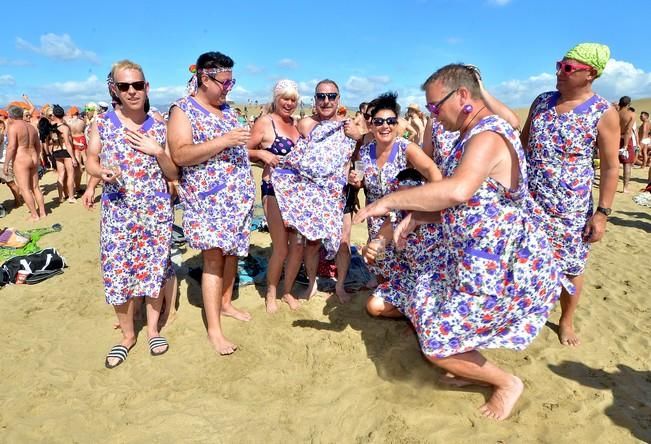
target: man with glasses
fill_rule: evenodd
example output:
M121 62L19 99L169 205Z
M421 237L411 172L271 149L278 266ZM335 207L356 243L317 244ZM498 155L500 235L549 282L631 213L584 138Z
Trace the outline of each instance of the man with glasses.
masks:
M304 261L309 280L306 298L313 296L317 292L316 279L320 248L323 242L329 259L337 253L338 278L336 294L342 302L347 302L351 297L343 287L350 260L349 242L341 242L344 216L344 187L346 183L350 160L356 145L356 140L361 139L361 131L352 121L336 116L340 101L339 88L334 81L325 78L317 84L315 90L315 114L298 122L298 130L305 139L300 139L296 148L283 159L283 165L275 170L272 176L272 182L283 219L289 227L296 229L301 236L306 238ZM296 277L285 275L291 285ZM352 217L346 216L349 225ZM292 295L285 295L290 300Z
M532 104L521 138L527 157L528 186L533 198L542 208L546 216L541 222L552 243L560 269L573 285L566 285L561 295L561 315L558 334L561 344L576 347L580 342L574 330L573 320L583 285L583 275L590 245L603 237L618 181L617 145L620 133L617 112L608 101L592 92L592 84L603 72L611 53L607 46L594 43L582 43L573 48L556 64L557 90L539 95ZM593 213L592 188L594 173L592 158L596 150L600 155L600 178L598 207Z

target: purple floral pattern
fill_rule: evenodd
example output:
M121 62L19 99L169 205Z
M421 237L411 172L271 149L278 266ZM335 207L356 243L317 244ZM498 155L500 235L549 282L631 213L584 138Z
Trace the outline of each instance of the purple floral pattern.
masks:
M376 142L374 141L360 147L359 158L364 165L364 190L367 205L398 189L397 175L407 167L407 158L406 151L410 141L399 136L395 141L385 164L380 168L377 163ZM385 259L369 266L370 271L376 275L380 275L388 279L395 265L391 259L397 254L390 243L386 248ZM377 237L381 227L385 221L387 217L369 217L367 221L368 239L369 241Z
M518 156L521 175L518 186L510 191L491 178L487 178L476 192L467 202L442 211L442 227L445 252L427 275L432 277L428 290L419 288L407 302L406 314L416 329L423 352L428 356L443 357L478 349L496 348L523 349L536 337L545 323L560 293L560 274L557 270L548 238L536 225L536 221L529 214L531 196L528 192L524 153L514 130L503 120L496 116L487 116L471 129L443 161L441 166L445 177L451 176L461 161L466 143L474 136L485 131L493 131L503 136L515 150Z
M347 167L355 147L356 142L345 135L342 121L325 121L320 123L312 130L309 139L300 138L291 152L282 158L279 165L273 170L271 178L279 208L285 225L296 230L308 240L322 240L329 260L334 257L339 247L343 222L343 212L345 201L343 190L347 180Z
M234 146L227 148L201 164L183 167L180 182L189 198L184 200L183 228L189 245L194 249L205 250L216 248L221 249L224 255L247 256L250 237L250 225L254 207L255 187L251 172L246 146ZM188 117L192 126L193 143L199 144L221 136L241 126L236 113L227 105L221 106L222 118L203 108L192 96L187 96L173 103Z
M526 149L530 191L534 199L542 208L547 215L542 220L544 229L550 237L561 271L569 275L578 275L583 274L589 251L590 244L583 240L582 234L586 224L593 212L592 187L594 172L592 161L597 141L597 126L601 117L610 105L607 100L595 94L590 99L568 112L559 115L555 108L560 94L556 91L540 94L532 104L530 135Z
M122 185L108 183L104 185L101 201L101 216L100 239L101 262L106 301L113 305L120 305L135 297L158 297L163 282L173 274L170 257L173 212L165 178L155 158L132 148L127 142L124 127L115 113L111 112L95 118L102 146L100 155L102 166L120 168ZM148 117L139 131L155 139L164 147L166 138L166 125Z

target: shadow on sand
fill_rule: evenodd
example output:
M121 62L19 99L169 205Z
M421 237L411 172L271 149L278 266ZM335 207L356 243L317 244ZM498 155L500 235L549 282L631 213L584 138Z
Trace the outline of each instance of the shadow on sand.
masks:
M583 385L591 388L611 391L614 399L612 405L604 410L613 423L629 430L634 437L644 442L651 442L651 371L639 371L622 364L617 365L617 371L610 373L602 369L591 368L582 363L566 361L558 365L549 365L550 369L559 376L573 380Z

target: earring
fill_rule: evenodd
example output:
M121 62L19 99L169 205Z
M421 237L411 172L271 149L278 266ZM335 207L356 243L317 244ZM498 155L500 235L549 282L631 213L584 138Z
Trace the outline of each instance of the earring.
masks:
M462 112L466 114L470 114L473 110L473 106L470 104L468 104L464 106L463 105Z

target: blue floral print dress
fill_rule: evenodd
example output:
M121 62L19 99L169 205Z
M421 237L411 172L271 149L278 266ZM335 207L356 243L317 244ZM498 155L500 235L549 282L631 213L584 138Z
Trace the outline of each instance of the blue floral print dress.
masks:
M183 224L184 232L190 246L195 249L204 250L220 248L224 255L247 256L249 247L251 219L253 215L255 192L255 186L248 157L248 152L245 146L234 146L227 148L201 164L182 167L180 183L184 191L183 196L184 209ZM221 136L241 126L234 111L227 105L221 106L222 118L205 109L191 96L187 96L174 103L188 118L192 126L193 143L199 144Z
M522 146L512 127L498 116L488 116L482 120L461 139L441 165L444 177L450 177L459 165L466 145L472 137L485 131L495 132L508 141L517 154L521 173L519 182L515 189L509 190L492 178L487 178L467 202L441 211L445 266L444 271L429 273L433 278L430 286L434 291L417 291L408 302L406 313L416 330L424 355L440 358L479 349L497 348L524 349L537 335L545 323L560 293L560 274L557 270L550 242L530 215L530 195L527 188L526 166Z
M526 148L529 189L534 199L547 215L543 219L544 228L550 237L562 272L569 275L583 275L588 256L590 244L583 239L583 231L593 212L592 187L594 176L593 157L597 144L597 124L610 105L606 99L595 95L572 110L559 115L555 108L561 93L556 91L540 94L532 104L531 123L528 143Z
M278 166L273 170L271 179L282 218L286 226L294 229L309 240L313 241L321 239L328 259L334 258L339 247L343 223L343 213L345 201L343 190L347 180L347 167L355 148L356 142L344 134L343 121L323 121L316 125L308 138L300 138L291 152L282 158Z
M106 301L113 305L120 305L135 297L157 297L165 280L173 275L170 257L173 212L165 178L155 158L131 147L127 141L124 127L115 112L110 112L97 117L96 121L101 143L100 163L104 168L120 168L120 183L105 183L101 199L101 215L100 238L101 262ZM149 116L138 131L155 139L160 145L165 146L166 138L166 126Z

